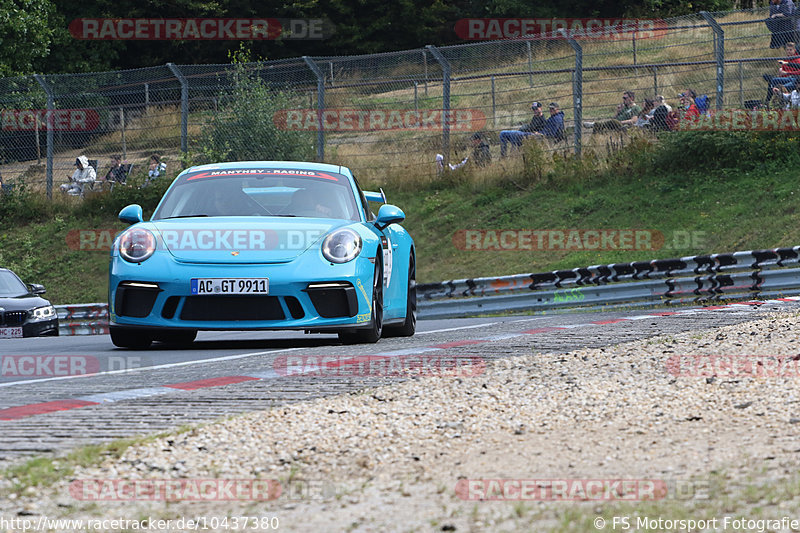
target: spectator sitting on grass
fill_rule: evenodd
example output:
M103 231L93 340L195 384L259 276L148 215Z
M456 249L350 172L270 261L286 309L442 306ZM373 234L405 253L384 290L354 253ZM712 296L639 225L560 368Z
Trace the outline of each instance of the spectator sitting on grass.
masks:
M127 176L125 169L122 165L121 160L121 156L117 155L113 155L110 159L110 168L103 179L107 182L125 183Z
M523 126L516 130L504 130L500 132L499 138L501 146L501 157L505 157L507 150L507 144L509 143L518 148L520 147L524 138L534 135L539 132L544 128L546 122L543 115L542 106L540 102L536 101L531 104L531 108L534 114L531 120L527 125Z
M800 108L800 93L797 89L793 89L790 93L787 87L781 86L780 88L776 87L772 89L776 98L780 97L784 103L786 109L796 109Z
M560 109L556 102L550 102L549 107L550 116L546 121L545 125L540 134L550 139L556 141L560 141L564 139L564 113Z
M787 42L785 45L786 60L779 60L778 76L773 77L769 74L764 74L763 77L768 83L766 103L769 103L774 93L773 89L780 86L784 86L789 90L794 89L800 76L800 56L797 54L795 42Z
M613 119L604 120L595 122L584 122L584 127L592 128L594 132L609 131L618 131L625 128L623 121L627 121L637 118L642 109L635 103L635 92L629 90L622 93L622 103L617 105L616 113Z
M166 171L166 163L161 161L160 157L156 154L153 154L150 159L150 163L148 173L148 177L143 185L145 188L149 183L149 182L157 178Z
M653 116L653 112L655 108L655 100L645 98L644 103L644 107L640 112L637 117L622 121L620 122L625 125L640 127L649 127Z
M70 182L61 185L60 190L64 193L74 196L82 196L83 194L85 185L94 182L96 178L96 171L89 163L88 159L84 154L76 158L75 165L76 169L70 178Z
M467 156L459 164L448 164L449 171L455 170L464 166L471 159L480 167L484 167L491 163L491 157L490 146L484 139L481 133L477 132L470 137L473 148L471 155ZM444 171L444 156L441 154L436 154L437 173L440 174Z

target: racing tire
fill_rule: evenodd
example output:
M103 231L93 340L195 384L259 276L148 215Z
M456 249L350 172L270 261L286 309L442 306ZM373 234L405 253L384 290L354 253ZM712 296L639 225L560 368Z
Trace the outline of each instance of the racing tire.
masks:
M153 339L151 331L134 328L128 328L117 326L110 326L110 334L112 342L115 346L122 348L145 349L151 345Z
M372 303L371 320L368 328L360 329L353 331L342 331L338 333L339 339L343 344L348 344L375 343L379 341L382 335L383 327L383 278L382 265L380 261L380 252L376 256L375 272L373 280Z
M417 316L417 301L415 271L415 261L413 255L409 258L409 270L405 321L399 326L387 326L384 330L384 337L406 337L415 335Z

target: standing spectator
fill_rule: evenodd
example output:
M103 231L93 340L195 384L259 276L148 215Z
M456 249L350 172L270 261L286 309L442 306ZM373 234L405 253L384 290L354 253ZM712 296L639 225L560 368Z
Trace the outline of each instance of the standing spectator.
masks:
M96 178L96 171L89 163L88 159L84 154L76 158L75 165L76 169L70 178L70 183L65 183L60 186L60 190L64 193L74 196L83 196L85 186L94 182Z
M787 60L779 60L778 76L774 77L768 74L763 75L764 79L768 82L766 103L769 103L774 93L773 89L783 85L790 91L794 89L800 76L800 57L797 53L795 42L790 41L785 44L785 51L787 56Z
M546 122L543 116L542 105L540 102L536 101L531 104L531 108L534 114L530 122L526 125L514 130L502 130L499 137L501 146L501 157L505 157L507 150L507 144L509 143L518 148L521 146L522 140L526 137L534 135L539 132L544 128Z
M788 42L796 40L795 33L795 6L793 0L770 0L769 13L769 17L765 22L771 33L770 49L774 49L781 48Z

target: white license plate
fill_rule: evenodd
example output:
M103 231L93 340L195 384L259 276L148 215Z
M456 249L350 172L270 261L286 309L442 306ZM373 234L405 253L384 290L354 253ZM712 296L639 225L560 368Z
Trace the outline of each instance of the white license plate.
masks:
M241 294L268 294L268 278L191 278L191 295L218 295Z
M6 327L4 328L0 328L0 338L20 338L23 336L23 332L22 327Z

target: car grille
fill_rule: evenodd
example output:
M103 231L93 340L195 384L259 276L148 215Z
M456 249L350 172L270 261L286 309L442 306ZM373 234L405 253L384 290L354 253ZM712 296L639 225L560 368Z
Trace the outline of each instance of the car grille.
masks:
M185 302L180 314L180 319L188 321L247 321L270 320L283 320L285 316L278 298L274 296L231 295L229 296L190 296L185 298Z
M0 325L10 327L23 325L27 317L28 313L27 311L7 311L4 313L0 313Z

